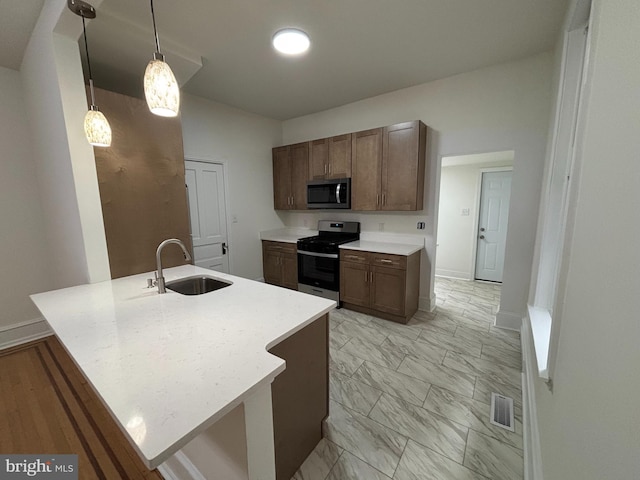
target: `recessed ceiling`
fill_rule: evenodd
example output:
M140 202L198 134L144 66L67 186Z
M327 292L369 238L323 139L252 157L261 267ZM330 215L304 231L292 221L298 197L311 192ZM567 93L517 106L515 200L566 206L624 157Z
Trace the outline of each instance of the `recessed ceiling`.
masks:
M267 1L237 0L228 2L156 0L154 4L161 48L184 91L275 119L287 119L320 111L376 95L491 65L519 59L554 48L567 6L568 0L401 0L348 0L344 1L276 0ZM96 86L142 96L142 73L154 50L149 1L104 0L98 9L98 17L87 26ZM297 27L308 33L312 40L311 50L301 57L285 57L272 50L271 40L275 32L285 27Z
M442 158L442 168L457 166L480 165L486 164L499 163L505 166L512 165L515 153L512 149L511 151L502 151L463 155L457 156L448 156Z

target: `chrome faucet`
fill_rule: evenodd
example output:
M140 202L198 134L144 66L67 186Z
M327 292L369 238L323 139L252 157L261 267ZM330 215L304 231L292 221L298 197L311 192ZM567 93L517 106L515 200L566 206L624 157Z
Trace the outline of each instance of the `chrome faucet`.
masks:
M191 260L191 256L183 242L180 240L175 238L171 238L161 242L157 249L156 254L157 269L156 274L156 282L158 289L159 294L163 294L166 293L165 284L165 280L163 276L162 266L161 261L161 253L164 247L169 244L176 244L180 246L183 252L184 257L187 262Z

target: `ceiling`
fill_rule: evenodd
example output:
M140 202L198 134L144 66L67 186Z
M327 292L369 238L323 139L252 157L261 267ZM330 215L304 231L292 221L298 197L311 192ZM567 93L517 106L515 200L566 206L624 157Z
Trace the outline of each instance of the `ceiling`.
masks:
M238 0L230 1L192 0L180 3L173 0L154 0L161 48L184 91L268 117L282 120L312 113L388 92L488 66L523 58L553 48L569 0ZM104 0L97 5L98 15L87 27L94 80L97 86L142 97L142 75L154 49L149 0ZM280 56L271 48L270 41L275 31L285 27L299 27L311 36L311 49L306 55L296 58ZM0 30L4 35L6 4L17 18L21 10L40 9L43 0L0 0ZM15 55L21 59L22 54L18 47ZM20 29L13 26L17 38Z
M19 70L25 50L45 0L0 0L0 66L12 69Z
M442 157L442 168L457 166L480 165L494 163L500 163L503 165L512 165L515 153L513 150L508 151L502 151L454 156Z

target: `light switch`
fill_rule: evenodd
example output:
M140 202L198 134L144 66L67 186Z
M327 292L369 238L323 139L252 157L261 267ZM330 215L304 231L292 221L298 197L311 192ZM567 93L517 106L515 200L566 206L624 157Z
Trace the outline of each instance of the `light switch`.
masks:
M232 223L237 224L238 222L238 218L236 214L233 214L232 217Z
M461 215L464 216L469 216L470 214L470 209L468 208L465 208L461 209Z

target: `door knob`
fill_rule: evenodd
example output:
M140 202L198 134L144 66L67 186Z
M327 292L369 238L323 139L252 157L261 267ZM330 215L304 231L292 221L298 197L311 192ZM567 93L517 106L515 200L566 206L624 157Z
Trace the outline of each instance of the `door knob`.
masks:
M480 229L481 232L484 232L485 230L484 226L483 228L482 226Z
M223 241L222 246L222 251L223 255L227 253L227 249L228 247L225 241L224 243Z
M480 235L479 238L481 239L485 239L485 236L484 235Z

